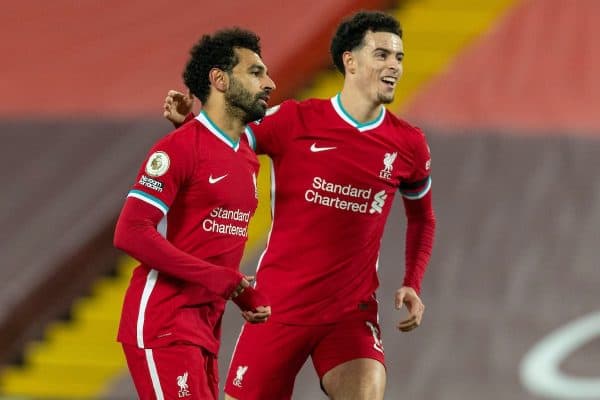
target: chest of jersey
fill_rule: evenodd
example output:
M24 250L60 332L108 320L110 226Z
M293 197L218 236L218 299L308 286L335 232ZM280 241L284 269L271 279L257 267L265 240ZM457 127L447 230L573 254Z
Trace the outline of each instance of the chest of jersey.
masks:
M183 186L176 199L176 207L172 208L174 212L178 210L171 220L188 229L181 229L182 234L193 232L199 232L202 236L220 238L246 238L248 224L255 211L257 204L256 178L258 171L258 162L254 153L246 146L242 146L236 151L226 147L221 143L211 143L212 138L208 137L207 142L200 146L197 156L197 163L194 173Z
M257 203L257 196L256 178L258 171L258 162L255 155L248 148L240 148L237 153L230 149L222 151L206 151L199 155L200 161L193 183L189 187L195 191L189 194L205 203L207 207L240 208L246 210L254 210Z
M387 193L393 193L404 179L410 176L413 166L412 154L407 143L403 142L401 137L383 126L363 133L351 126L319 124L318 120L313 123L307 123L294 135L281 161L280 168L286 171L285 177L293 177L292 186L310 187L314 190L318 190L360 198L383 190ZM297 168L296 173L291 173L290 168Z

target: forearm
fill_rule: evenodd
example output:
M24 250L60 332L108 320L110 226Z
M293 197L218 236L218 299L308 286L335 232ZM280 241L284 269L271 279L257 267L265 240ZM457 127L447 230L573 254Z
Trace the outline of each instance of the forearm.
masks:
M118 220L114 238L114 245L144 264L161 272L185 281L201 285L222 298L227 299L239 283L243 277L238 271L218 266L195 257L177 248L159 234L156 227L163 214L152 206L134 199L128 199Z
M411 287L418 293L420 293L422 280L428 265L431 256L435 233L436 221L431 202L431 192L421 199L415 200L404 199L407 221L405 256L405 275L403 285Z

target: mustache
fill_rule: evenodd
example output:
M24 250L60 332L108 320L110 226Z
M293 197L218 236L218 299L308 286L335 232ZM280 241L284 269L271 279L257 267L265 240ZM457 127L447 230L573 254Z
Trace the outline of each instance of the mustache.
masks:
M265 91L256 93L255 100L263 100L268 101L270 96L269 97L269 92Z

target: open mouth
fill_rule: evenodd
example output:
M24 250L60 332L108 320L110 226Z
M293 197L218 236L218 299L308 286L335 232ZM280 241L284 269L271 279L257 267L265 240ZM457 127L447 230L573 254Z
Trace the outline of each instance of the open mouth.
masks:
M394 89L396 85L397 81L398 80L394 77L382 77L381 80L387 88Z

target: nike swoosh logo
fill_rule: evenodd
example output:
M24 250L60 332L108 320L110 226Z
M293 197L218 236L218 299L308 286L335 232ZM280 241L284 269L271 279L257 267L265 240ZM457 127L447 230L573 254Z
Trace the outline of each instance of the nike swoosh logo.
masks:
M317 147L316 143L313 143L310 148L311 152L319 152L331 150L336 149L336 147Z
M228 174L225 174L225 175L215 178L213 178L211 174L209 177L209 182L210 184L214 184L220 181L225 178Z

